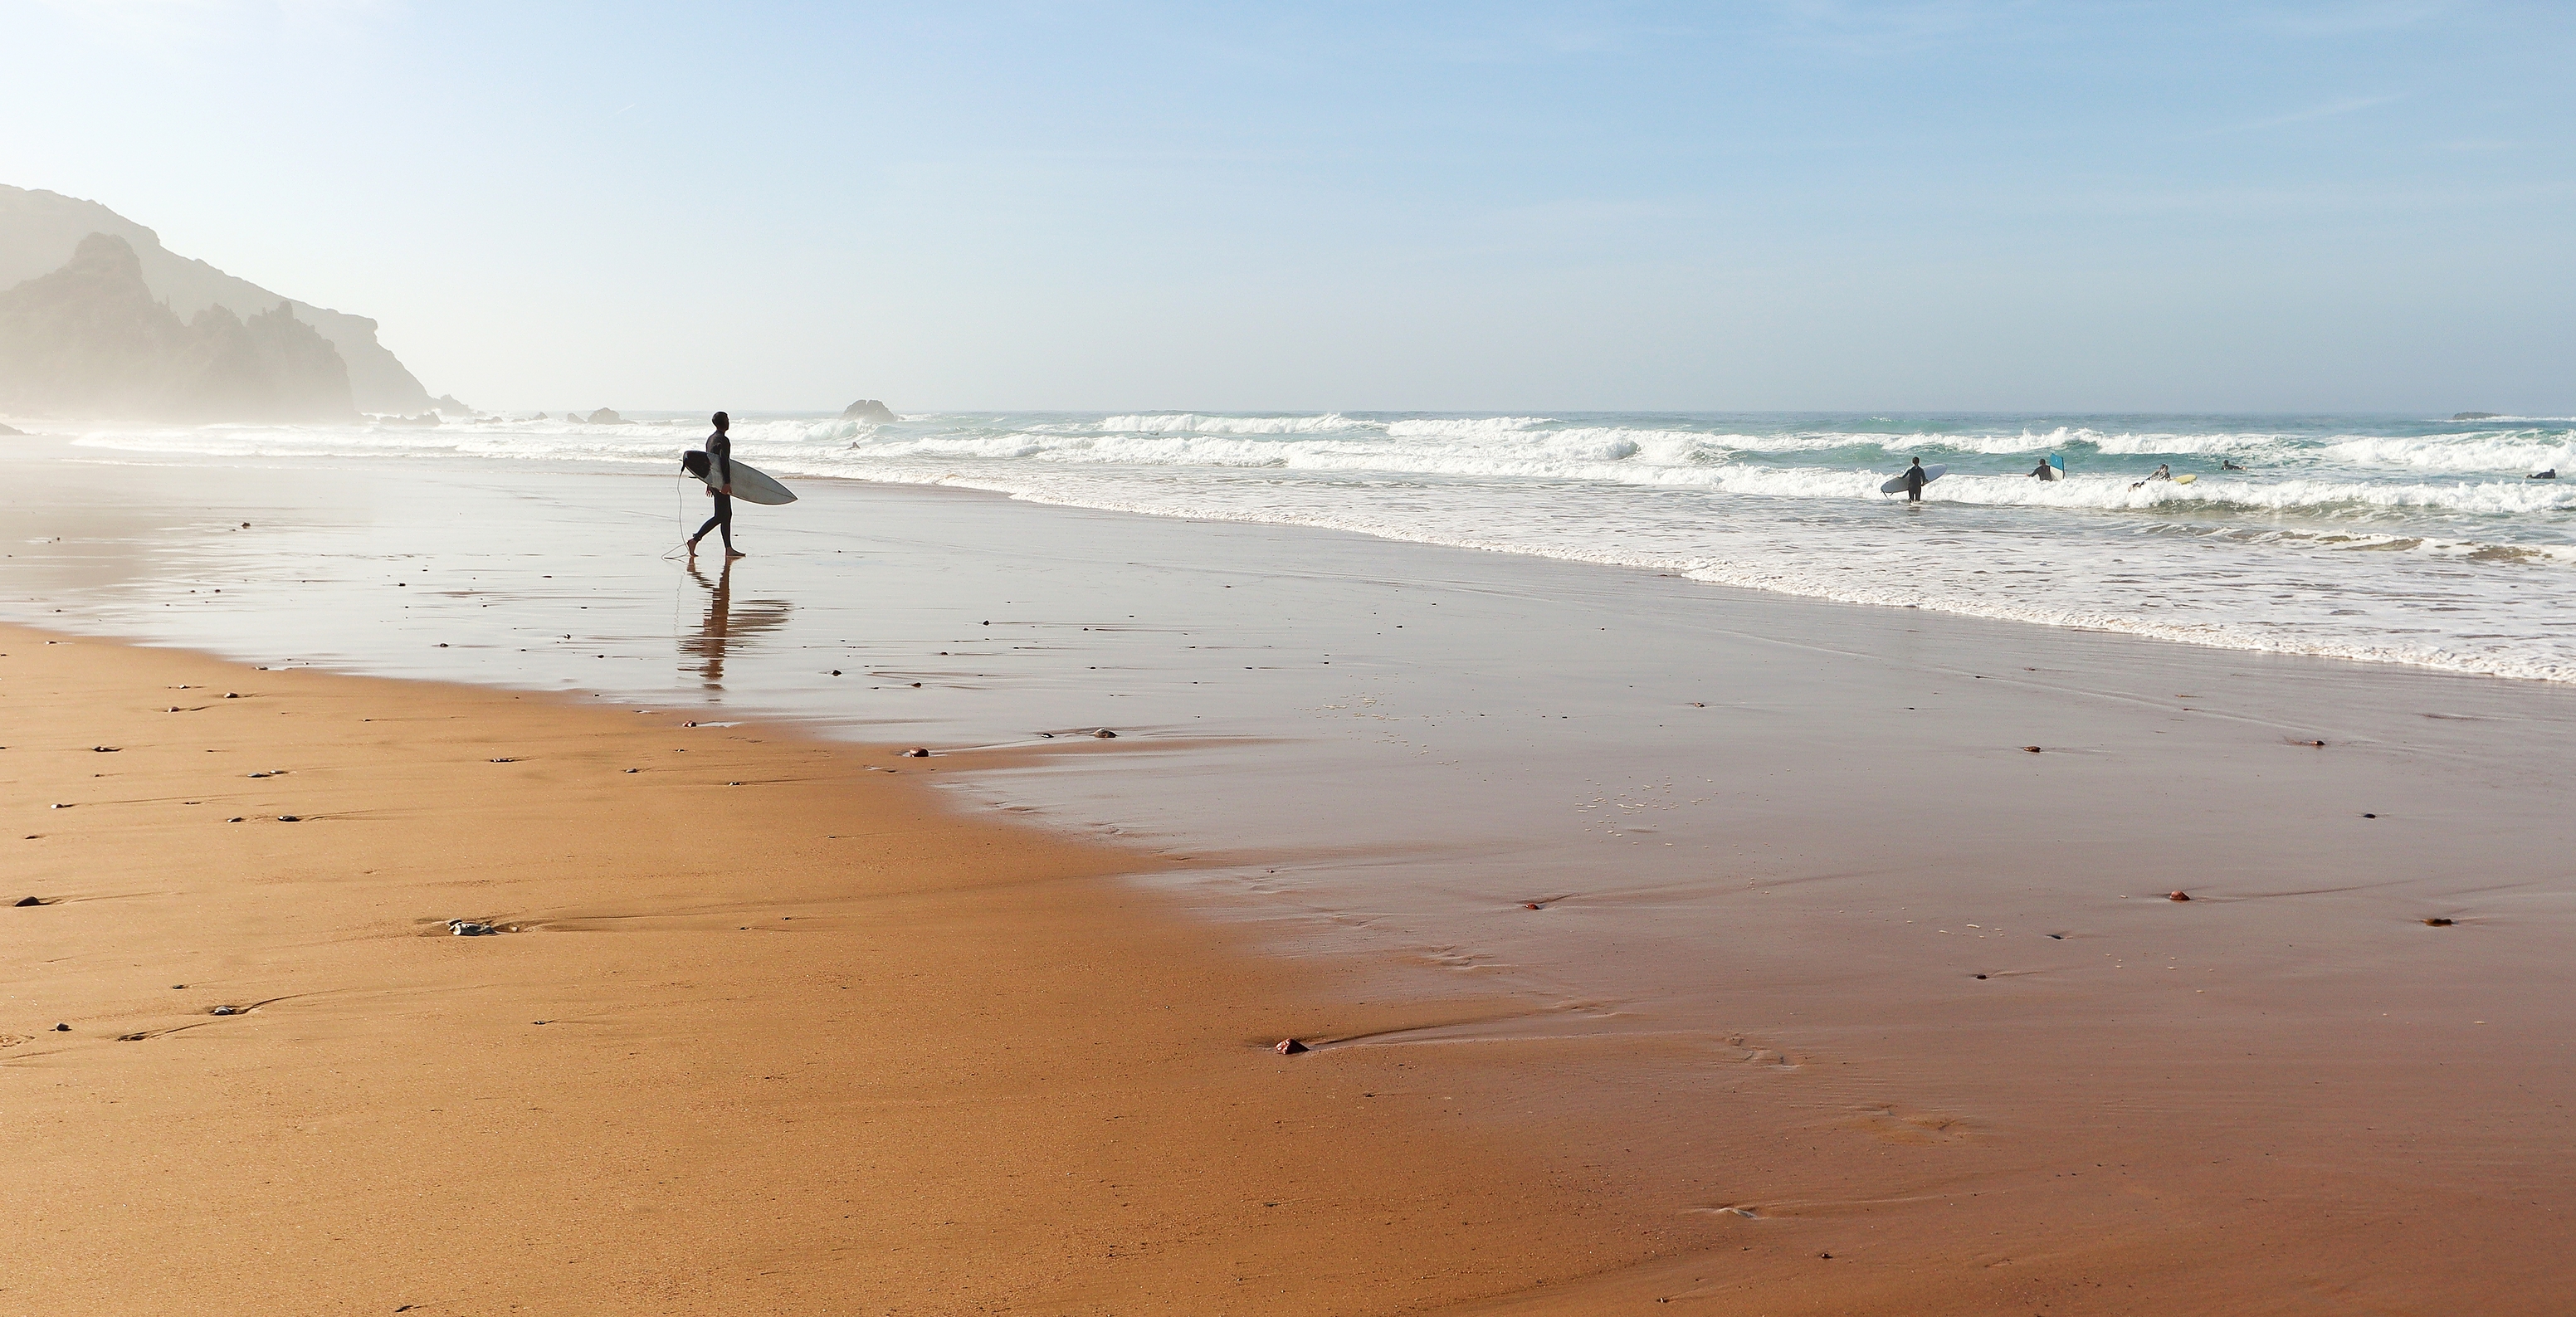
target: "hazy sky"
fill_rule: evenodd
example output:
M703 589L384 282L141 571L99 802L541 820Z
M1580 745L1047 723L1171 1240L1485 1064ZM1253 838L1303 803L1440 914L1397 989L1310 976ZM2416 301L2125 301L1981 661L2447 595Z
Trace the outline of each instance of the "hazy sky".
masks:
M295 0L0 0L0 181L96 199L159 231L169 246L304 300L370 315L429 387L486 406L825 408L870 395L902 408L2458 410L2576 411L2576 7L2562 3L2129 3L1295 4L561 4Z

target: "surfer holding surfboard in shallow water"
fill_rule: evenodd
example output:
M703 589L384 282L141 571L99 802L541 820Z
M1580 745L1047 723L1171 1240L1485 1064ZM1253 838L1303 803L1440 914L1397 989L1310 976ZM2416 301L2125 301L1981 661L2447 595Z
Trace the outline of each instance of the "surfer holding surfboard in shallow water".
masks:
M705 452L689 452L683 456L684 470L706 482L708 496L714 500L714 512L686 542L692 557L700 541L711 529L719 532L728 559L748 556L735 549L730 537L734 472L731 457L728 414L719 410L711 417L714 429L706 442Z
M783 505L796 501L797 495L763 471L732 459L728 413L718 412L713 415L714 432L709 436L704 451L690 450L681 457L685 473L701 481L715 504L714 513L685 543L693 560L698 543L712 530L720 532L728 560L747 556L734 547L731 537L732 502L737 498L754 504Z

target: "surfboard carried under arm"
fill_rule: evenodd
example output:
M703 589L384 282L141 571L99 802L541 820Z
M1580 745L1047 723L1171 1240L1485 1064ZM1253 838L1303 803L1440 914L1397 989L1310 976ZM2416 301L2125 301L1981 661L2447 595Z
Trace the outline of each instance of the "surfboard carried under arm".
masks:
M774 478L744 462L729 459L728 464L732 474L733 497L755 504L781 505L794 502L798 496ZM714 463L710 461L707 474L701 478L710 489L720 489Z
M1880 487L1882 494L1892 494L1904 492L1906 485L1906 474L1901 474L1885 483ZM1946 472L1946 465L1930 465L1922 468L1926 485L1938 479Z

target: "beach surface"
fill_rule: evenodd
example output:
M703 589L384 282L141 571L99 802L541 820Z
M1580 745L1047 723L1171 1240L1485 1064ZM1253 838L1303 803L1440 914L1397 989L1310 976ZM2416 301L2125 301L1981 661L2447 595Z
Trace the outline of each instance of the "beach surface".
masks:
M164 1214L225 1202L282 1226L392 1212L338 1246L411 1250L424 1274L493 1278L512 1239L609 1240L557 1250L562 1311L705 1258L664 1307L775 1268L774 1311L869 1310L1616 1310L1664 1301L1716 1312L2548 1312L2567 1281L2571 888L2571 695L2562 687L1769 596L1658 575L1270 526L1156 520L949 492L809 481L731 573L667 564L646 478L565 466L295 462L105 467L71 458L8 564L11 666L38 655L52 688L10 671L8 770L30 826L9 876L36 894L119 896L9 912L94 917L93 943L12 935L12 990L39 1022L0 1068L168 1067L54 1090L53 1182L76 1186L128 1141L181 1166L166 1130L247 1121L264 1142L190 1174L240 1177ZM286 717L241 749L162 730L239 711L180 699L158 665L345 694L338 726ZM114 787L83 774L245 755L225 788L270 794L344 758L343 799L229 808L195 767ZM491 686L373 682L61 640L76 631L193 647L243 660ZM204 1023L190 983L185 956L243 970L225 993L269 1006ZM98 1189L73 1231L186 1232ZM198 1230L251 1292L292 1251ZM901 815L899 862L830 849L869 828L834 811ZM278 1190L286 1160L311 1178L362 1168L325 1214ZM510 1235L499 1184L534 1167L544 1231ZM307 1031L239 1068L181 1047L258 1033ZM301 869L336 808L387 832ZM580 1008L615 1024L593 1056L557 1041ZM356 1090L428 1095L334 1125ZM679 808L643 793L709 750ZM497 1076L512 1120L453 1113ZM453 939L448 917L505 919L527 932ZM453 1301L496 1312L516 1274ZM331 1102L239 1114L310 1086ZM1297 1058L1261 1050L1292 1033L1324 1045ZM269 1087L272 1064L339 1076Z
M1496 1098L1481 1069L1383 1049L1277 1055L1274 1035L1358 1036L1422 1023L1422 1003L1371 997L1347 969L1266 960L1116 875L1165 862L946 812L894 754L466 689L275 671L3 630L11 813L6 981L6 1308L24 1312L1394 1312L1527 1288L1653 1253L1624 1197L1462 1115ZM459 937L451 918L499 930Z

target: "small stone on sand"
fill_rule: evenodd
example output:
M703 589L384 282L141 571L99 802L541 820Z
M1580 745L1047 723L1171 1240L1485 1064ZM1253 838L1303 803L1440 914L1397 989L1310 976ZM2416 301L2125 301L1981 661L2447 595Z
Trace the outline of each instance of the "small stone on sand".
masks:
M1292 1037L1283 1040L1275 1045L1274 1051L1282 1055L1292 1055L1304 1053L1310 1050L1307 1046L1300 1041Z
M230 1016L239 1013L236 1007L229 1005L219 1005L212 1008L209 1013L216 1016Z
M2031 753L2042 753L2043 747L2035 745L2029 745L2021 748L2026 752Z
M2365 812L2360 816L2367 819L2374 819L2378 817L2375 813L2369 813Z
M2178 902L2189 901L2193 899L2186 892L2177 890L2168 894L2168 900Z
M2431 917L2423 920L2424 925L2436 927L2454 926L2454 920L2446 917Z
M1099 739L1116 739L1118 735L1115 731L1103 728L1096 731L1092 734Z
M300 816L288 815L276 816L278 821L291 822L302 821Z
M1545 908L1542 903L1534 902L1524 902L1522 908L1533 911L1540 910Z
M71 1031L71 1027L66 1023L59 1023L54 1027L54 1031L63 1032L67 1032Z
M930 753L926 748L914 747L899 752L900 757L929 757Z
M39 906L44 903L38 898L29 896L21 899L14 903L14 908L21 908Z

